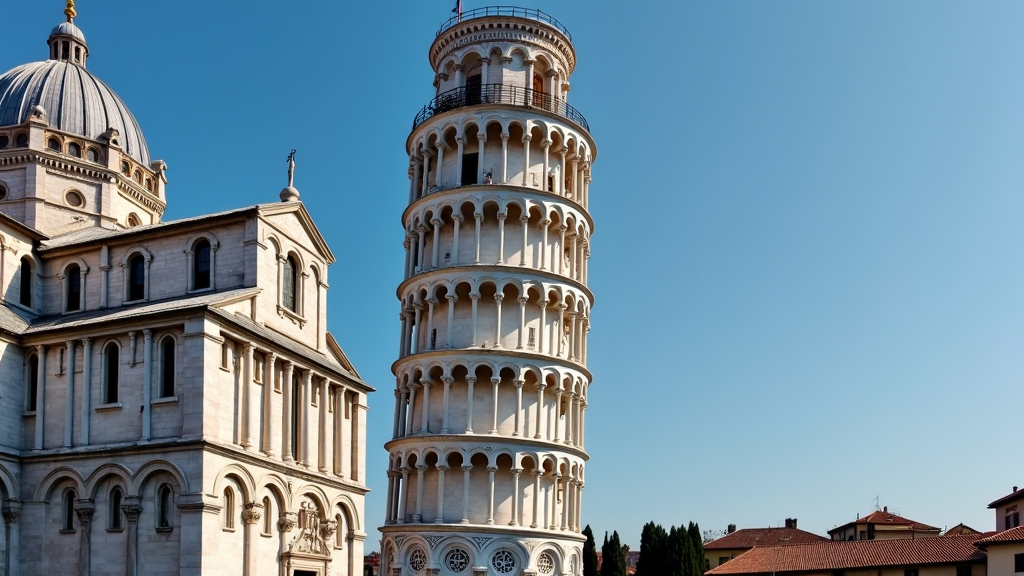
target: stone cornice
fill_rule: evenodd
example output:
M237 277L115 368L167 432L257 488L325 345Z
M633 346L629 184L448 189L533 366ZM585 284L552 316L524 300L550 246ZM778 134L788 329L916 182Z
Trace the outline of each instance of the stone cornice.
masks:
M553 532L549 530L539 530L521 526L516 527L496 525L472 524L467 525L461 524L396 523L383 526L377 528L386 535L399 534L405 533L411 536L421 536L428 533L451 534L464 537L468 534L490 534L506 536L515 536L526 539L557 540L570 540L582 543L586 541L586 537L579 533L568 531Z
M445 31L435 39L430 48L430 58L433 69L438 71L440 63L454 51L478 43L511 42L536 47L559 55L567 69L567 73L571 74L576 64L576 55L571 42L557 29L537 20L507 16L486 16L465 21Z
M125 181L120 173L113 172L99 165L95 165L84 162L73 162L55 154L49 154L27 149L18 149L25 152L0 155L0 167L34 163L49 169L93 179L111 181L116 182L119 191L135 200L143 206L159 214L163 214L167 206L151 193L131 181Z
M444 189L429 193L415 200L403 211L402 220L404 227L408 230L408 220L412 213L419 210L421 206L448 197L470 196L478 199L477 194L492 196L496 193L505 193L520 198L524 198L538 202L557 203L569 206L584 216L587 220L591 236L596 232L596 226L588 210L578 203L563 196L535 188L505 183L507 184L478 184Z
M417 434L387 441L384 446L389 452L394 448L412 444L426 444L434 446L453 445L469 449L496 444L511 444L530 448L529 452L542 453L548 452L564 454L575 457L585 462L589 461L589 454L577 447L544 440L537 440L530 437L514 437L486 434L429 434L421 435Z
M451 273L460 278L470 277L476 279L483 277L510 277L523 282L529 282L534 279L529 276L538 277L550 284L562 284L571 286L586 294L592 309L596 303L595 296L588 286L571 278L555 273L534 268L503 264L472 264L468 265L441 267L416 274L402 282L396 291L397 299L402 300L404 293L410 286L422 282L426 277L441 276Z
M400 367L404 364L410 362L428 363L433 359L460 359L468 361L477 360L482 356L509 358L519 365L533 365L558 364L566 368L577 371L585 376L589 385L593 380L593 375L586 366L564 359L513 348L456 348L419 352L396 360L391 366L392 374L397 374Z

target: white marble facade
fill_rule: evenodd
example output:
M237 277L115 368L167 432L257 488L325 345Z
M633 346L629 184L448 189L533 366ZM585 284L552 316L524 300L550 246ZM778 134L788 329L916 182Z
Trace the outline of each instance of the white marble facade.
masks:
M24 66L0 76L0 494L4 521L0 529L0 574L353 576L362 573L364 528L366 396L370 391L326 328L327 269L334 257L293 188L281 193L284 200L176 221L160 221L167 202L164 162L150 161L143 137L127 109L109 125L96 124L97 118L68 118L45 108L50 93L73 94L86 112L113 105L92 92L27 82L35 69L65 68L64 83L87 78L85 35L73 24L74 5L69 1L67 21L52 31L48 61Z
M393 367L396 378L393 438L386 445L389 455L387 505L382 544L382 572L387 576L581 574L581 507L587 457L584 447L587 392L592 377L585 364L593 295L587 285L587 267L594 224L588 211L591 166L597 151L585 120L566 100L576 57L568 31L548 15L536 10L491 8L471 11L444 25L429 50L438 95L417 117L407 143L410 179L409 204L404 213L406 258L404 280L397 291L401 302L399 357Z

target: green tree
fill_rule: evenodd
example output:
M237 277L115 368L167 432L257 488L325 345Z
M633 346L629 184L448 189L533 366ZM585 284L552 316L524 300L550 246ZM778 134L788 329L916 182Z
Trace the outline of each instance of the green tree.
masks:
M688 576L683 570L685 551L685 532L679 528L672 526L670 528L666 542L664 558L665 558L665 569L664 574L667 576Z
M614 531L610 539L605 533L605 539L602 549L602 559L600 572L600 576L626 576L626 570L627 564L626 555L628 551L628 546L623 546L617 531Z
M599 576L597 559L596 544L593 533L588 524L583 531L583 534L586 538L583 549L583 576Z
M636 576L661 576L667 573L666 550L668 535L662 526L649 521L644 527L641 535L640 556L637 565Z
M706 568L706 564L704 556L703 545L703 537L698 525L694 522L690 522L687 531L690 542L693 549L693 555L692 576L702 576Z

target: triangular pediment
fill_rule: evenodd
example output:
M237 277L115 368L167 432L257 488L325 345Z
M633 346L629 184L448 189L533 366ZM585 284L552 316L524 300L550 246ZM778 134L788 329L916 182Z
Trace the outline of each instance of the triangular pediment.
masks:
M273 226L284 229L292 227L286 219L294 219L305 236L305 239L296 238L295 240L308 240L307 245L320 255L329 264L333 264L336 260L326 241L318 229L308 211L301 202L283 202L272 204L263 204L259 206L260 217Z

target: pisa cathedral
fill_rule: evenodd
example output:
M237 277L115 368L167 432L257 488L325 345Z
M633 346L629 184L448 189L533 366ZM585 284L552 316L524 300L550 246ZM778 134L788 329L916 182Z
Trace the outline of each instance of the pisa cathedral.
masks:
M428 52L437 96L418 114L407 140L410 186L404 215L406 259L398 296L401 302L399 357L393 365L396 381L392 439L386 445L389 463L381 558L382 573L391 576L581 575L582 571L581 508L587 458L585 450L587 394L592 377L587 368L587 340L593 296L586 283L593 221L588 211L591 167L597 151L584 116L566 102L576 58L569 30L542 11L503 7L477 9L454 17L440 28Z
M70 0L63 21L50 32L46 60L18 66L0 76L0 495L3 517L0 554L2 574L348 576L362 573L364 528L366 396L370 391L326 328L327 269L336 260L290 183L273 202L175 221L161 221L168 201L165 163L151 158L143 133L125 103L85 67L92 56Z

